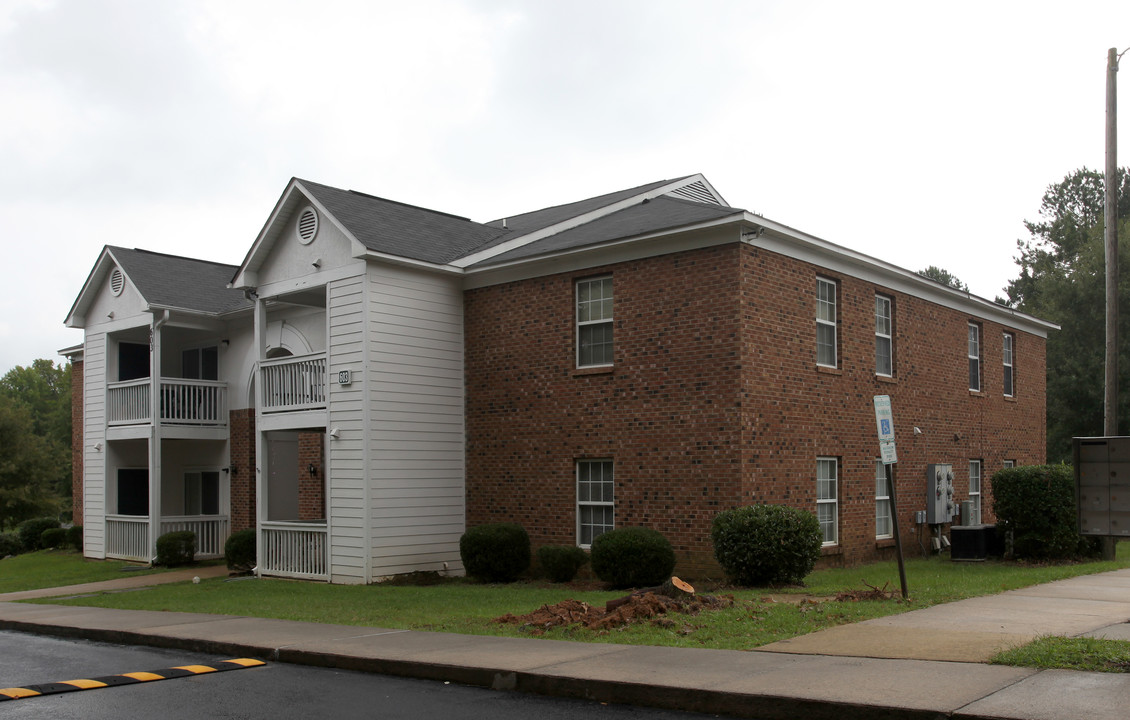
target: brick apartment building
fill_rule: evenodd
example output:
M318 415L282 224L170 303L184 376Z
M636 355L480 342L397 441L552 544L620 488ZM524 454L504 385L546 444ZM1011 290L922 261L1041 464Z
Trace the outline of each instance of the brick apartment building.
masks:
M362 583L411 570L459 570L458 539L465 527L493 521L520 521L537 544L588 544L605 529L634 525L656 528L671 540L684 575L714 573L709 526L719 510L753 503L782 503L814 511L821 521L827 562L849 564L886 556L892 547L891 508L881 477L872 397L890 395L896 425L898 515L905 542L915 543L914 511L926 509L926 465L948 462L954 470L955 501L969 500L976 520L990 520L992 472L1008 464L1042 463L1045 443L1045 336L1055 326L728 205L701 175L660 182L483 224L305 181L292 179L239 268L113 247L104 249L68 319L86 338L68 353L84 367L77 375L76 427L82 428L75 496L84 502L88 556L147 559L159 533L186 526L216 540L241 527L257 527L262 574Z

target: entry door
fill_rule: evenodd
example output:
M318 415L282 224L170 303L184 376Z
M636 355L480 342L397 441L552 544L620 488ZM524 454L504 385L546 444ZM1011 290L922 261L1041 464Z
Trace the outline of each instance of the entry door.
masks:
M299 519L298 490L298 468L299 446L297 433L283 432L273 432L268 434L267 444L268 462L267 504L268 519L277 521L294 520Z

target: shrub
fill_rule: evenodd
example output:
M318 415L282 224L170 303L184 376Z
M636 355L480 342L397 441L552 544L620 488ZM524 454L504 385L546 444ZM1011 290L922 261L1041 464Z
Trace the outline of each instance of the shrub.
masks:
M1013 557L1018 558L1043 559L1064 559L1094 553L1094 545L1078 533L1076 509L1074 471L1069 465L1009 467L998 471L991 478L994 514L997 518L997 531L1003 538L1011 534Z
M499 523L476 526L467 530L460 539L460 555L467 574L484 582L512 582L529 567L531 560L530 539L525 529L514 523Z
M43 531L40 542L41 547L45 549L51 549L63 547L66 543L66 530L60 527L58 528L49 528Z
M811 512L781 505L756 505L736 508L720 512L712 522L711 535L715 557L731 581L739 585L748 586L801 582L805 576L811 572L820 556L822 537L820 526L816 516Z
M67 529L66 536L66 542L77 550L77 551L82 552L83 548L83 526L79 525L75 525Z
M541 566L551 581L557 583L563 583L572 581L578 570L590 560L586 552L577 546L551 545L545 545L538 549L537 556Z
M591 558L593 572L603 581L615 588L639 587L659 585L669 579L674 568L676 560L674 552L668 540L656 530L639 527L626 527L605 532L592 541Z
M256 529L250 528L232 533L225 543L224 553L227 566L230 570L243 572L248 571L255 567L257 558L256 549Z
M173 567L193 563L196 549L196 534L191 531L175 531L161 535L158 539L156 544L157 554L155 564L169 567Z
M12 532L10 533L0 533L0 558L17 555L24 549L17 533Z
M45 530L60 527L60 523L56 518L48 517L25 520L18 526L17 530L22 547L26 551L33 551L44 547L41 543L42 535Z

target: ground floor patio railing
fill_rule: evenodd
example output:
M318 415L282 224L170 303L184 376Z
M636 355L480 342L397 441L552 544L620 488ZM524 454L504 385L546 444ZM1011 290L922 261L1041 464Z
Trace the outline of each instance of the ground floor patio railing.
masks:
M327 529L325 523L291 522L261 522L261 539L259 572L264 575L305 579L329 580Z

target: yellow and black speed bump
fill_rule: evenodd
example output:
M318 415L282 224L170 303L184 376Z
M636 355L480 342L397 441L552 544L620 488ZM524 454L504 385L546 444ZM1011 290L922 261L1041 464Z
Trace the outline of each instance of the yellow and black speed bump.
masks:
M71 692L84 690L177 678L208 673L240 669L265 665L264 661L242 658L220 662L210 665L188 665L146 672L135 672L89 679L79 679L53 683L30 685L24 687L0 689L0 701Z

